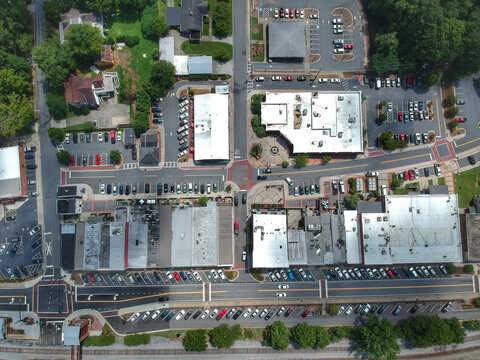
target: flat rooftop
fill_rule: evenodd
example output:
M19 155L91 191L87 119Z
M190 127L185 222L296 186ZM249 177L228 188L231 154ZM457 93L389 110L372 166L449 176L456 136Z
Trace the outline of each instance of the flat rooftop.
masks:
M0 198L18 197L22 195L22 185L20 165L20 151L18 146L13 146L11 147L0 148Z
M277 131L292 144L294 153L358 153L363 152L363 141L361 95L360 91L353 92L318 92L314 97L312 92L266 92L266 101L261 104L262 124L266 126L266 131Z
M421 195L416 194L412 195L385 195L385 213L362 213L362 234L364 263L369 265L380 264L419 263L435 263L462 262L462 250L460 232L460 225L458 209L458 198L456 194Z
M268 24L268 57L273 58L302 58L306 57L306 21L270 21Z
M282 214L253 214L253 255L252 268L270 268L289 267L288 257L287 236L287 216Z
M468 248L467 251L467 255L468 261L476 261L476 262L480 261L480 214L474 213L465 213L466 221L467 244Z

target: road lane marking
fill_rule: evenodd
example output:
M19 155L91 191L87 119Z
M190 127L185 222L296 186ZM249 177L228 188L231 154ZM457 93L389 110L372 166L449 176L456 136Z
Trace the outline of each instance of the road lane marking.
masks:
M421 157L425 156L429 156L428 152L427 154L416 155L414 156L402 158L398 159L388 160L380 162L381 164L394 162L399 161L412 159Z
M118 303L138 300L150 298L167 295L175 295L196 294L202 294L202 291L192 291L188 292L174 292L160 293L132 298L125 299L119 300L107 300L109 301L101 300L89 300L91 301L81 300L75 302L79 303L84 303L95 302L97 303L112 302ZM229 291L223 290L225 291L212 291L212 293L226 293ZM90 294L79 294L79 296L85 296ZM115 293L110 294L114 296Z
M359 290L376 290L397 289L405 289L426 288L447 287L468 287L472 288L472 284L442 284L444 285L438 284L440 285L429 285L407 286L389 286L373 287L369 287L347 288L330 288L330 291Z
M442 132L440 122L440 113L438 107L438 99L436 99L436 105L437 113L437 117L439 132L440 133L438 137L441 137L442 136Z
M75 179L98 179L98 176L73 176L70 178ZM102 178L115 178L115 176L102 176Z
M262 289L256 290L259 292L286 292L303 291L319 291L318 288L315 288L311 289Z
M473 140L472 140L462 144L458 145L455 146L457 147L461 147L468 144L475 142L480 140L480 138L478 138Z
M369 164L364 164L366 165L358 165L341 167L324 169L314 170L309 170L292 172L276 173L266 174L262 174L267 176L280 175L288 175L295 174L312 173L330 171L335 170L339 170L355 168L364 167L369 166Z

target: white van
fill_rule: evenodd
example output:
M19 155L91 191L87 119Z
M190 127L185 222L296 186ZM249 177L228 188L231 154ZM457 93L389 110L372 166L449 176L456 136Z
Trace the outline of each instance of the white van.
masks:
M266 79L263 77L257 77L254 79L258 82L262 82Z
M340 180L339 184L340 186L340 191L343 195L345 192L345 185L343 180Z
M376 78L376 83L375 83L376 85L375 86L377 90L381 88L381 82L380 78Z

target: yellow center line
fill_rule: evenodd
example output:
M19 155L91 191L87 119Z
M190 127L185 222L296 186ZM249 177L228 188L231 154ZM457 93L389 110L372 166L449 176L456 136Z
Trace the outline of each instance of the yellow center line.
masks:
M314 170L310 170L291 172L277 173L265 174L261 174L264 175L268 176L279 175L289 175L294 174L313 173L322 172L335 170L339 170L355 168L364 167L368 166L368 164L363 164L365 165L358 165L341 167L324 169Z
M442 132L440 122L440 115L438 107L438 98L436 101L437 117L439 132L439 137L443 136L442 135Z
M429 285L407 286L390 286L372 287L368 287L346 288L328 288L329 292L332 291L356 290L375 290L396 289L404 289L425 288L447 287L468 287L472 288L473 284L445 284L443 285Z
M97 179L100 177L96 176L72 176L69 178L76 179ZM115 178L115 176L102 176L102 178Z
M457 149L459 147L465 146L466 145L480 140L480 138L478 138L467 142L460 145L456 145Z
M161 293L132 298L117 300L77 300L76 303L99 303L112 302L119 303L132 301L151 298L160 296L169 295L195 294L201 294L204 292L200 291L192 291L188 292L179 292ZM224 290L222 291L210 291L213 293L226 293L229 291ZM81 296L90 296L87 294L81 294ZM108 294L113 297L115 295L113 294ZM95 296L95 293L91 295Z
M382 161L381 164L394 162L399 161L406 160L410 159L417 158L425 156L429 156L429 154L420 154L422 155L417 155L409 157L408 157L397 159Z

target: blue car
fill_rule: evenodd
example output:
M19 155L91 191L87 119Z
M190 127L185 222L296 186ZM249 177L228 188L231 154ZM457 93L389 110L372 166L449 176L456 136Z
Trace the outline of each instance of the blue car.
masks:
M423 109L423 101L419 101L418 106L419 111L422 111Z
M123 195L123 185L120 185L119 188L119 194L122 195Z
M113 274L114 273L109 273L108 276L110 278L111 282L115 284L116 282L116 280Z
M160 112L163 111L159 108L155 108L157 107L153 108L152 107L152 112Z
M290 280L295 281L295 278L293 274L290 269L287 269L286 272L288 275L290 279Z
M81 278L85 285L88 284L88 279L86 275L85 274L81 274Z

